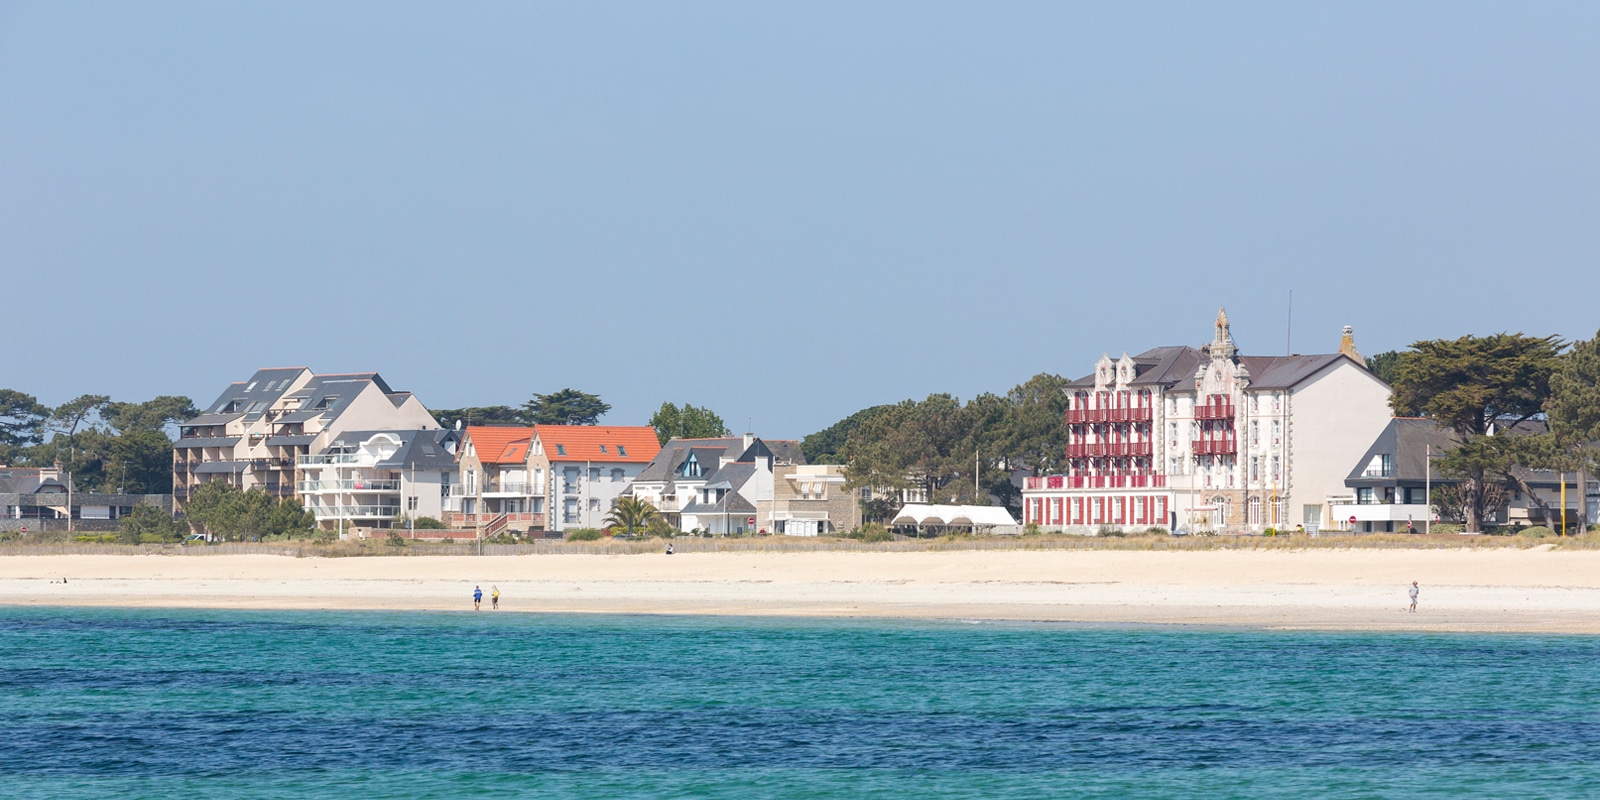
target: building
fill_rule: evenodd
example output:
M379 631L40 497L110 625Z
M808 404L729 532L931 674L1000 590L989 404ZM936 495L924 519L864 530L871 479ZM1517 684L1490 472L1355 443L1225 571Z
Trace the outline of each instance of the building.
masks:
M602 527L616 498L629 493L633 482L662 450L656 432L651 426L570 426L538 425L535 429L530 465L535 474L550 475L544 506L550 509L549 529L558 531Z
M633 480L661 450L654 429L647 426L564 426L543 425L530 427L474 426L467 428L460 450L459 482L449 516L456 527L481 529L486 536L504 529L521 532L536 530L560 531L601 526L616 498L627 493Z
M773 497L770 503L757 504L757 529L792 536L814 536L846 532L859 526L861 522L861 507L856 494L847 488L843 465L784 464L774 468Z
M300 476L295 490L307 509L314 513L321 528L343 532L353 528L405 528L419 516L443 520L445 501L456 481L456 454L459 434L453 430L351 431L336 435L322 453L299 458Z
M1238 532L1302 526L1313 530L1332 522L1330 496L1341 496L1350 466L1390 421L1389 387L1367 370L1347 326L1338 352L1323 355L1243 356L1237 351L1225 311L1218 311L1212 343L1201 347L1169 346L1114 360L1103 355L1091 374L1069 384L1067 473L1026 478L1023 491L1024 521L1052 529L1092 530L1104 524L1126 529L1150 526Z
M524 532L546 529L546 473L530 464L535 428L516 426L468 426L462 435L457 454L459 482L453 487L445 511L449 527L474 529L485 535L494 535L503 531Z
M180 424L180 438L174 444L174 497L180 504L200 483L222 480L244 489L260 488L280 498L294 496L300 459L322 453L333 438L346 431L433 430L440 428L426 409L411 393L394 391L375 373L315 375L305 367L261 369L248 380L231 384L200 416Z
M118 519L140 504L149 504L171 513L172 497L164 494L135 495L76 492L75 486L69 489L68 478L56 467L34 468L0 466L0 530L35 532L68 528L68 519L75 530L107 530L116 528Z
M654 505L670 525L681 531L704 530L718 534L758 531L762 506L770 509L775 496L775 470L806 463L798 442L786 440L765 441L747 433L741 437L670 440L633 481L632 495Z
M1355 462L1344 483L1348 491L1330 499L1332 519L1339 529L1357 532L1422 532L1429 520L1458 523L1460 518L1440 518L1432 504L1432 493L1459 483L1429 467L1429 459L1438 459L1458 444L1453 432L1439 428L1432 420L1417 418L1394 418ZM1487 525L1545 525L1558 529L1564 498L1568 525L1579 525L1582 503L1576 474L1518 468L1515 473L1537 498L1531 497L1514 481L1503 487L1506 505L1484 519ZM1589 523L1600 522L1600 484L1587 480ZM1523 424L1532 433L1543 433L1543 423L1533 422ZM1549 508L1551 519L1546 519L1544 508Z

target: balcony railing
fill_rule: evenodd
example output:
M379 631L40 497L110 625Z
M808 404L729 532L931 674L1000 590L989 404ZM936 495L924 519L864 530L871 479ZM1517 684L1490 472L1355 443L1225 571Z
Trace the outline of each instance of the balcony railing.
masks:
M484 495L504 494L530 496L540 491L536 483L532 482L492 482L484 488Z
M1199 420L1220 420L1233 419L1235 415L1235 408L1231 401L1226 402L1216 402L1197 405L1194 410L1194 419Z
M297 490L303 493L310 493L332 491L399 491L402 487L402 481L397 479L380 479L376 480L309 481L300 481L296 483Z
M1146 422L1152 419L1152 408L1147 406L1100 408L1092 409L1071 409L1066 412L1066 423L1073 424L1121 423L1132 422Z
M1107 442L1070 444L1066 446L1067 458L1126 457L1149 456L1152 452L1152 444L1148 441L1136 442Z
M1167 484L1167 475L1152 475L1057 476L1046 476L1030 477L1025 480L1025 489L1033 490L1046 489L1143 488L1165 488Z
M1192 442L1193 451L1194 455L1223 455L1237 453L1237 440L1232 437L1213 439L1200 439Z
M312 506L313 510L318 519L331 519L376 518L387 519L401 515L401 507L397 505L346 505L344 506Z
M299 456L295 459L295 463L300 466L313 466L362 463L363 457L357 454L321 454L317 455L307 455Z

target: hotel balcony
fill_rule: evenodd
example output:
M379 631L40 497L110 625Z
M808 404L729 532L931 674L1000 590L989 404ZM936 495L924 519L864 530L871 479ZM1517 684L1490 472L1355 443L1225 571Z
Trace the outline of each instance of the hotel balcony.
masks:
M1121 423L1134 422L1149 422L1152 418L1152 410L1149 406L1135 407L1084 409L1071 409L1066 412L1066 423L1073 424Z
M1194 455L1229 455L1237 452L1237 439L1232 437L1196 440L1191 443Z
M1070 444L1066 446L1066 454L1068 458L1123 457L1132 457L1149 456L1152 452L1152 444L1147 440L1137 442L1111 442Z
M1230 402L1222 403L1209 403L1195 406L1194 413L1194 420L1226 420L1235 418L1235 406Z
M1167 475L1157 475L1097 476L1048 476L1030 477L1025 480L1025 489L1033 490L1042 489L1087 489L1110 488L1165 488L1167 484Z
M395 492L401 490L402 481L397 479L356 479L354 480L317 481L301 481L296 484L296 490L304 494L339 491L352 492Z

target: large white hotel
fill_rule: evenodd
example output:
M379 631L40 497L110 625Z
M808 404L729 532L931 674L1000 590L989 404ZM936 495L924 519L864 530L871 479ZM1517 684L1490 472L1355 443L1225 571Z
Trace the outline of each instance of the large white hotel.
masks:
M1261 531L1267 528L1333 527L1331 505L1349 493L1343 480L1390 420L1389 387L1367 370L1347 326L1338 352L1324 355L1244 356L1237 352L1225 312L1219 310L1212 342L1201 347L1169 346L1114 360L1103 355L1092 374L1069 384L1067 474L1027 477L1023 494L1024 521L1049 529L1110 526L1129 529L1153 526L1207 530Z

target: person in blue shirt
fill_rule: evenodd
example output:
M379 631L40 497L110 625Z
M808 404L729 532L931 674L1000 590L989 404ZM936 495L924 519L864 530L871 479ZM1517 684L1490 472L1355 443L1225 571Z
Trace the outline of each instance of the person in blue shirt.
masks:
M480 610L482 595L481 587L475 586L473 595L474 610Z

